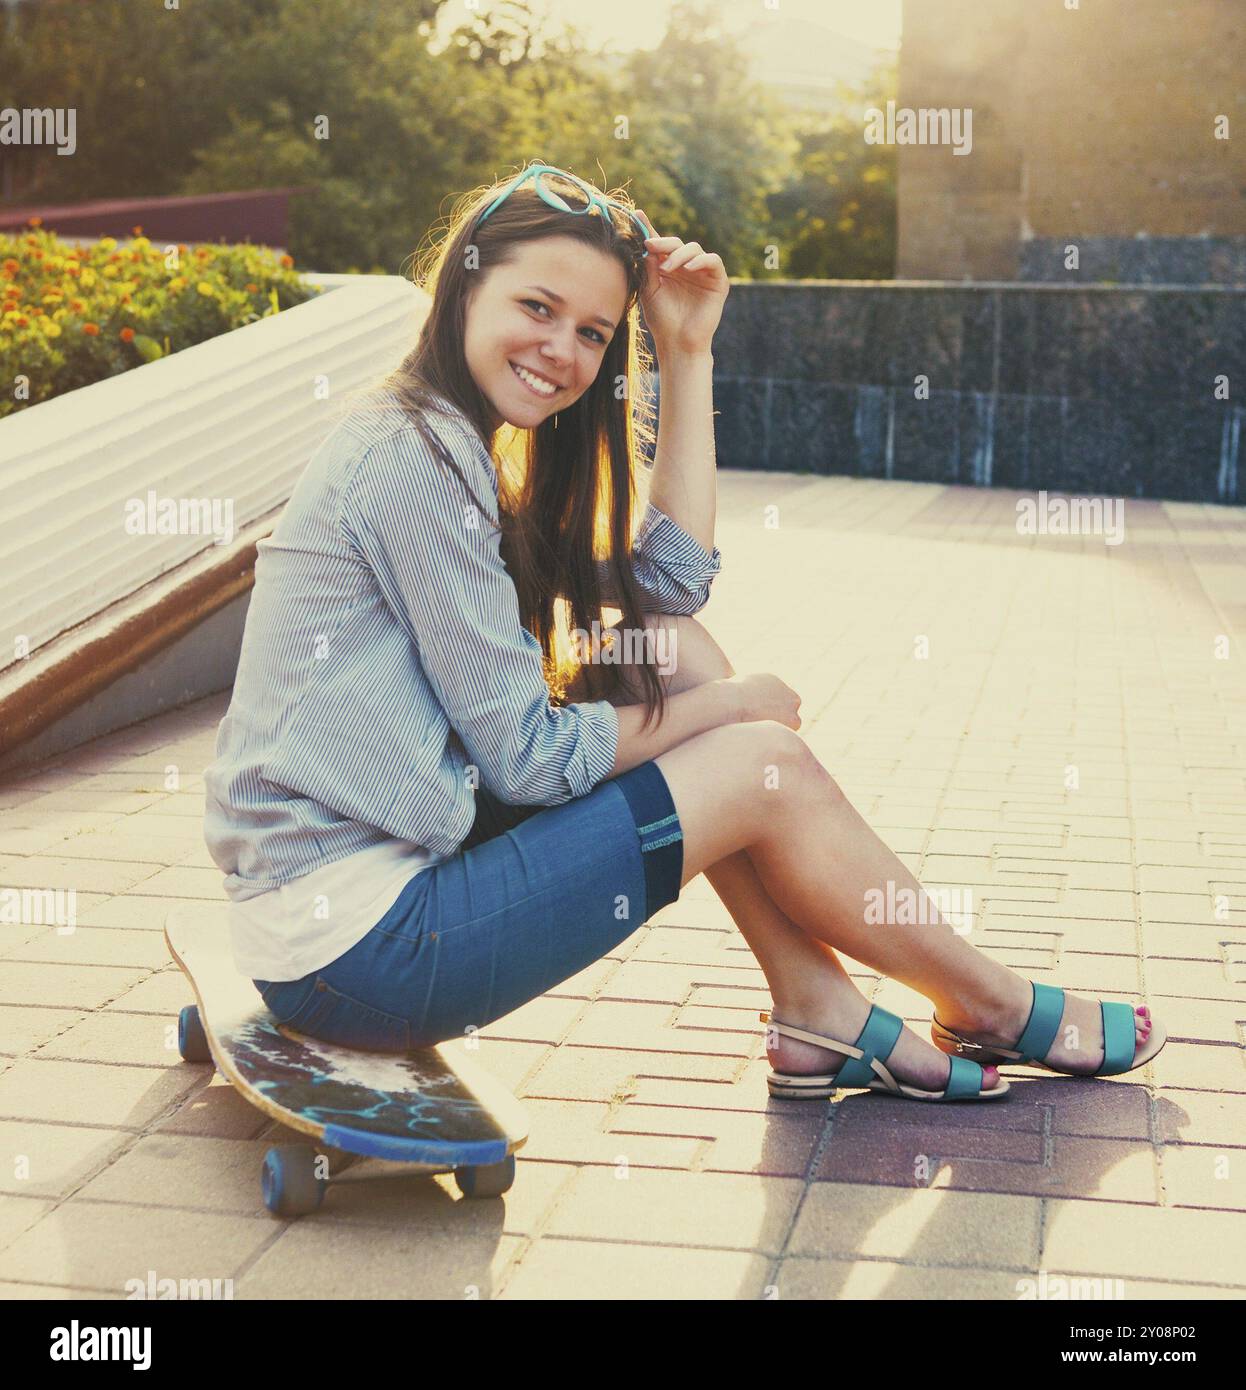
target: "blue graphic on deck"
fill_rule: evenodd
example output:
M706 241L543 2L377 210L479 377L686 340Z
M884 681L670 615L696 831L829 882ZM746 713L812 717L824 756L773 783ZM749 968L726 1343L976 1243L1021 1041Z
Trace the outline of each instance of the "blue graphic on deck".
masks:
M322 1044L309 1037L291 1038L280 1031L274 1021L251 1019L227 1038L226 1045L241 1078L277 1106L324 1128L326 1144L360 1155L407 1162L460 1165L497 1163L508 1153L508 1136L485 1107L432 1050L379 1059L388 1075L407 1073L411 1087L371 1087L360 1077L360 1055Z

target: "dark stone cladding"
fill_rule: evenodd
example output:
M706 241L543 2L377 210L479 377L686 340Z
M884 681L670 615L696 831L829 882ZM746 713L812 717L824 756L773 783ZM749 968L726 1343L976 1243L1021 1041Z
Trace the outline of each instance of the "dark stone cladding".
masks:
M1138 236L1134 237L1035 237L1019 244L1019 277L1020 281L1068 284L1098 283L1163 285L1246 284L1246 237L1179 236L1171 237ZM1067 248L1077 246L1078 269L1066 268Z
M1246 286L1077 285L811 281L766 283L734 282L713 346L717 458L721 467L881 477L1230 504L1246 502L1242 419L1246 397ZM928 399L918 398L917 377L928 377ZM1227 378L1228 400L1217 398L1217 377Z

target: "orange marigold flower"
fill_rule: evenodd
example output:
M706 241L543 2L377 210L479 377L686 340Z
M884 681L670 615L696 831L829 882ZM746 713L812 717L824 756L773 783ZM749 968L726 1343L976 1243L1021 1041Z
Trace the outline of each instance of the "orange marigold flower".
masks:
M294 265L294 261L292 257L287 254L281 256L280 261L280 265L284 268L292 268Z
M256 283L252 282L248 282L244 287L246 292L253 293L258 292L258 287Z
M90 336L96 336L100 333L100 329L98 325L92 322L83 323L83 332Z
M28 326L29 322L28 318L24 315L19 315L15 321L18 327L24 327Z
M142 235L142 229L141 225L132 228L131 230L133 235L137 237Z
M120 337L122 341L127 342L131 341L135 335L133 328L125 327L120 332Z
M9 257L3 263L3 269L10 273L16 273L20 267L19 263L16 259Z
M79 313L83 312L86 306L83 300L76 298L70 301L70 306L73 311Z
M43 219L39 216L33 216L28 219L28 225L32 227L38 227L42 225Z

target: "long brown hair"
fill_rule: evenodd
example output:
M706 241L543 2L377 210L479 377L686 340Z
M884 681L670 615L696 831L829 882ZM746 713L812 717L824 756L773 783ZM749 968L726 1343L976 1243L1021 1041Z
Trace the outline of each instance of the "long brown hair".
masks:
M587 699L600 699L616 693L611 668L588 663L581 667L559 651L556 600L565 597L570 627L590 632L594 618L605 628L595 560L606 560L624 627L644 634L641 594L632 571L631 545L638 454L655 440L653 399L643 383L654 362L640 331L638 302L644 279L640 228L620 213L607 220L596 211L577 216L546 205L528 180L477 226L479 216L515 175L458 200L443 238L418 258L413 279L433 301L415 347L381 385L392 392L437 456L463 477L425 422L425 412L439 409L434 393L458 407L475 428L499 472L500 552L516 589L521 620L542 646L546 679L555 703L562 701L569 678L582 669ZM465 359L465 327L469 297L482 282L474 278L512 260L518 243L554 235L572 237L616 258L625 269L628 291L622 320L604 351L596 379L580 399L525 434L522 481L514 486L496 456L491 406L474 381ZM648 726L656 713L660 723L665 709L665 688L649 659L649 643L638 642L643 655L637 674ZM547 174L547 184L571 199L567 182Z

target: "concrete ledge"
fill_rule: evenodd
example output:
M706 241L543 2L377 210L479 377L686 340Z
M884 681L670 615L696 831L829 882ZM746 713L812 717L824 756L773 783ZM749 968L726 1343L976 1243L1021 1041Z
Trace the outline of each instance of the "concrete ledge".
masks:
M0 594L0 667L25 660L52 640L209 547L226 548L244 528L286 501L310 457L336 423L350 393L396 365L415 342L428 301L401 277L325 276L319 298L120 375L30 407L0 420L0 512L6 519L5 583Z
M80 743L232 685L254 576L257 542L272 533L280 508L241 533L229 547L213 547L66 633L0 675L0 773L25 767Z

